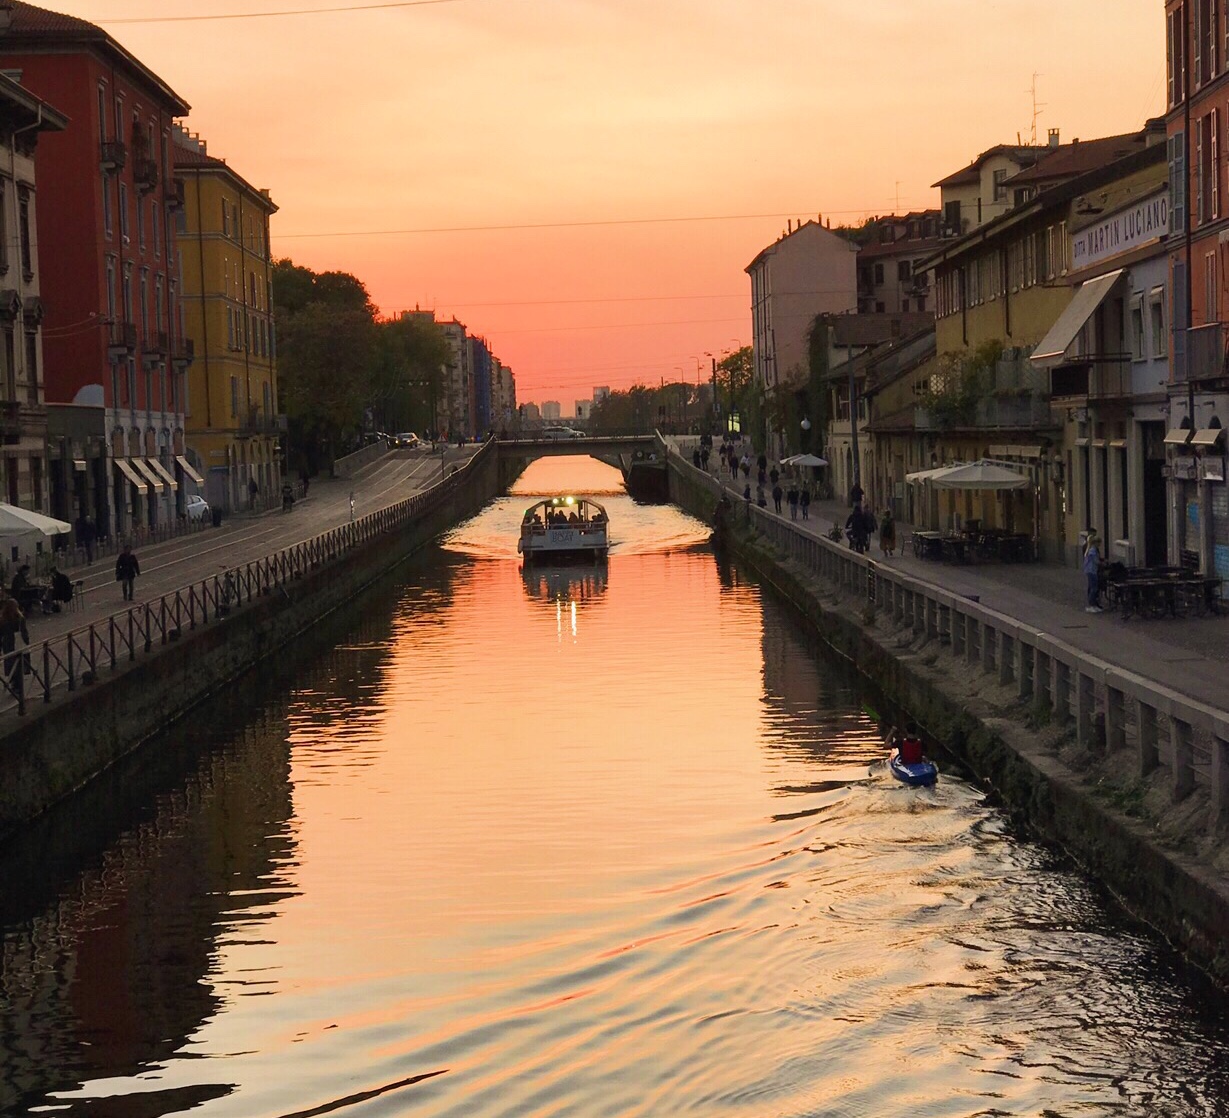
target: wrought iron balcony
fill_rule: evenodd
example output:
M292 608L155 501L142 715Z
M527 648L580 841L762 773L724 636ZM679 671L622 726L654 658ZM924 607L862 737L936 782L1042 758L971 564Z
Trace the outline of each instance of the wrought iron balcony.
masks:
M182 209L185 204L185 185L183 179L173 179L165 184L164 202L169 210L175 210Z
M1186 360L1184 369L1181 362L1175 362L1174 380L1183 381L1187 379L1198 381L1222 378L1229 374L1229 354L1226 354L1222 323L1215 322L1189 329L1186 333Z
M172 362L183 367L189 365L194 361L194 341L190 338L175 338L172 344L171 351Z
M138 333L136 324L132 322L124 322L118 321L112 323L109 347L109 356L114 359L120 359L131 355L137 346Z
M1067 405L1094 400L1128 399L1133 393L1130 359L1125 355L1102 355L1060 365L1051 370L1051 397L1055 402Z
M127 146L121 141L102 141L100 155L101 163L103 171L118 171L123 169L127 160Z
M168 334L162 330L155 333L147 333L142 343L142 356L145 363L151 365L160 363L167 358L169 347L169 341Z
M159 170L156 161L151 158L139 158L134 161L134 180L139 192L148 193L157 187L159 180Z

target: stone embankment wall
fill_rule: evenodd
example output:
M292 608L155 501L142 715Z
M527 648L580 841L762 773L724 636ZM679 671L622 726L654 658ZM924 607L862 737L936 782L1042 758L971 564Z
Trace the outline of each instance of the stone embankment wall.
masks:
M319 621L344 606L417 549L480 508L499 492L497 460L494 454L484 450L419 515L406 518L331 561L322 562L218 620L194 629L73 691L59 691L50 703L32 702L24 719L8 721L0 742L0 838L10 833L98 775L107 767L202 704L225 694L226 685L270 658L293 658L299 637Z
M1006 808L1043 838L1062 847L1121 899L1129 911L1164 935L1223 983L1229 982L1229 856L1222 849L1229 799L1229 716L1094 659L1023 623L882 566L832 541L813 539L781 519L738 505L725 514L724 544L802 612L824 641L1001 796ZM719 496L711 478L673 454L670 460L671 498L684 509L711 522Z

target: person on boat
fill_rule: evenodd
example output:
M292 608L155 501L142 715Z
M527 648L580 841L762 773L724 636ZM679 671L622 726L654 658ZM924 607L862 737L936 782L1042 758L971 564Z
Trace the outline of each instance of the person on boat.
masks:
M906 723L903 733L894 731L893 742L901 762L908 765L919 764L925 760L925 755L918 728L914 722Z

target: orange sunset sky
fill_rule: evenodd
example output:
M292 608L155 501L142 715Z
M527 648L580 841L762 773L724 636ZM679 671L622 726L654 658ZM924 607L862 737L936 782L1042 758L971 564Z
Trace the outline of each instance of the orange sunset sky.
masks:
M516 374L520 401L559 399L565 415L598 384L622 387L708 372L708 357L750 341L748 262L795 218L822 214L837 224L939 204L931 185L995 143L1027 141L1034 123L1032 84L1036 72L1037 136L1059 127L1063 141L1131 131L1164 110L1163 0L426 0L399 4L314 0L67 0L46 5L99 23L192 104L188 125L249 181L274 193L274 252L317 270L343 269L361 278L384 315L420 305L467 323Z

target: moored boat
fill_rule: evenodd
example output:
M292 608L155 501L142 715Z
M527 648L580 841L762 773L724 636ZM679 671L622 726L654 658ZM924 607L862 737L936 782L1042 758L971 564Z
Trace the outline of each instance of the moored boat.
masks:
M518 550L528 562L543 561L552 563L575 559L595 561L606 557L608 549L608 517L604 507L590 498L569 496L555 496L537 502L526 510L522 518Z

